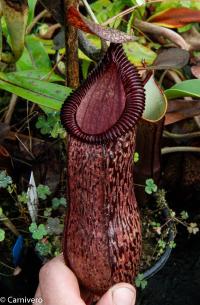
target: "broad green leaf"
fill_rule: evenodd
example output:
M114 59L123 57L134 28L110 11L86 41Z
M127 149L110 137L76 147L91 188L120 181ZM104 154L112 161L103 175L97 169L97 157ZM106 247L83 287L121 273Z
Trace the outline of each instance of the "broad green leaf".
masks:
M25 39L25 49L20 59L17 63L17 68L18 70L33 69L50 70L51 68L51 62L43 44L40 40L39 38L34 35L27 35Z
M91 62L87 60L83 60L82 64L81 65L82 72L84 80L85 79L86 79L88 74L88 70Z
M180 97L191 96L191 97L200 98L200 79L193 79L191 80L187 80L175 85L169 89L165 90L165 94L168 99L172 99Z
M37 37L33 35L28 35L26 39L26 43L22 55L16 64L17 70L26 70L35 69L46 70L50 70L51 66L51 63L48 55L49 53L54 54L56 50L53 50L53 44L52 40L44 40ZM40 55L39 60L37 57L37 52L41 54ZM31 49L33 44L34 50ZM41 61L44 60L44 62Z
M56 52L56 50L54 48L54 44L53 40L49 39L51 40L47 39L43 39L37 36L36 37L42 44L47 54L55 54ZM65 48L64 51L65 53Z
M6 75L12 75L16 77L20 77L20 76L25 78L36 79L51 82L65 82L65 79L51 71L41 70L26 70L24 71L11 72Z
M31 58L28 51L26 47L24 47L23 53L19 60L17 61L16 66L17 71L21 71L35 69L35 67L33 66Z
M47 53L42 43L39 38L34 35L28 35L25 40L26 48L28 49L30 56L32 60L33 66L38 67L36 68L46 69L51 68L51 62Z
M14 77L12 73L12 75L0 73L0 88L4 90L15 94L25 99L35 103L41 106L44 106L56 110L60 110L61 105L70 93L71 89L67 87L56 84L50 83L45 81L33 79L28 79L25 77L18 77L20 76Z
M155 52L154 52L149 48L140 44L137 42L127 42L129 43L124 43L123 46L125 52L130 62L136 65L141 65L142 61L145 60L145 63L150 64L152 64L156 57L157 56Z
M4 15L3 17L2 15L1 22L2 32L5 37L7 38L9 36L7 26L5 19Z
M7 75L7 79L12 83L19 86L19 87L23 87L25 89L29 89L37 93L40 92L42 92L45 96L49 96L49 92L51 96L51 97L57 99L61 100L65 99L66 95L66 89L62 90L63 88L67 88L66 87L41 80L36 79L32 78L29 78L17 75L13 73L8 73ZM69 88L68 91L69 93Z
M32 21L34 17L35 8L37 1L38 0L28 0L29 12L28 19L28 23L29 25Z

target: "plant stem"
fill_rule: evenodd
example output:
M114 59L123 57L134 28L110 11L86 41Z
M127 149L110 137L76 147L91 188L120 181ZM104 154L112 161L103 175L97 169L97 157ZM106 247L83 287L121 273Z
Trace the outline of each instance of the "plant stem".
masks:
M51 76L54 72L55 70L58 66L58 65L63 59L65 55L66 54L62 54L60 58L57 60L55 64L50 71L51 72L46 73L48 74L46 75L45 76L40 79L42 80L49 81L49 80Z
M77 30L73 26L68 23L68 19L66 15L65 22L65 36L66 56L66 85L69 87L73 88L77 88L79 85L79 72L78 51L78 39ZM67 16L69 6L72 6L77 7L79 3L79 0L64 0L64 12L65 10Z
M0 217L0 221L2 221L7 228L15 235L18 236L20 235L17 229L14 224L13 224L9 218L2 213Z
M84 4L87 11L91 18L95 23L99 24L99 23L96 17L87 1L88 0L82 0L83 4Z
M35 25L36 25L39 20L49 14L48 10L46 9L45 9L39 13L33 20L29 25L26 30L26 34L29 34L32 30Z
M142 21L137 19L135 19L134 24L137 27L141 30L147 33L150 33L156 35L161 35L168 39L183 49L188 50L190 49L190 45L183 39L183 37L174 31L163 27L161 26L156 25L149 22Z
M195 147L181 146L177 146L175 147L165 147L161 149L161 153L162 155L170 153L179 152L200 152L200 147Z
M168 131L164 130L163 135L164 137L169 138L180 139L184 138L182 139L187 138L193 138L200 137L200 131L188 133L180 134L176 133L172 133Z
M16 269L12 267L1 261L0 260L0 264L7 268L9 268L9 269L14 271Z
M13 94L12 94L9 104L8 110L5 117L4 121L6 124L10 124L10 123L12 116L12 115L14 111L15 107L18 97L17 95Z
M32 158L34 161L35 157L23 142L17 135L15 135L18 140L27 152ZM28 138L29 140L29 137Z

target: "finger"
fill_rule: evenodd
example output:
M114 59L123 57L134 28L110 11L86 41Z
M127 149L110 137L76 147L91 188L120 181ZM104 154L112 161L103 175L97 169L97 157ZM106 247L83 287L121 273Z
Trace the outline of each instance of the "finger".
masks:
M135 288L131 285L127 283L120 283L115 285L106 292L98 302L96 305L134 305L136 300L136 292Z
M35 294L35 298L40 298L41 297L41 293L40 286L38 286L38 287Z
M85 303L81 300L79 287L78 282L75 276L71 270L65 265L64 260L62 254L47 263L41 269L39 277L40 281L40 290L43 300L46 305L53 305L57 304L62 305L85 305Z
M36 291L34 299L35 299L34 305L35 304L45 305L44 301L43 301L41 293L40 287L39 285Z

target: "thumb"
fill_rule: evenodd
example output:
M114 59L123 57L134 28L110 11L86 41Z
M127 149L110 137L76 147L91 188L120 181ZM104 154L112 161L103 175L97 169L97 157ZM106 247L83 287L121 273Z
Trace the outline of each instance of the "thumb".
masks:
M96 305L135 305L136 297L136 291L134 287L130 284L126 283L119 283L110 288L101 298Z

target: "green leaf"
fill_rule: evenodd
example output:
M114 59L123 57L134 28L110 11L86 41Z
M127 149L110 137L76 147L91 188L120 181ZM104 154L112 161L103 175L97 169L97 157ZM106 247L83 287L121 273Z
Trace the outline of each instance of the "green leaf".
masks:
M33 35L29 35L26 39L26 44L24 48L23 53L19 60L17 61L16 66L18 73L19 71L32 70L39 70L46 71L46 73L51 71L53 69L52 68L48 53L55 53L55 50L52 49L53 45L53 42L48 40L43 40ZM37 56L37 52L40 52L40 56L38 58ZM32 51L32 44L34 44L34 48ZM42 60L44 60L44 64L42 64ZM51 52L49 51L52 50Z
M46 116L42 115L39 117L37 123L36 121L36 126L39 130L40 129L41 134L46 135L46 134L50 134L53 138L57 138L59 135L62 139L63 138L66 136L66 132L61 125L59 113L57 112L50 112L52 113L47 113L47 115Z
M158 242L159 249L160 248L165 249L166 245L166 242L164 240L160 239Z
M147 284L147 280L144 279L144 275L141 273L139 273L136 278L135 281L136 288L137 287L143 289L147 286L148 282Z
M19 86L21 86L25 89L29 89L33 92L37 93L41 93L46 97L50 97L56 100L64 100L66 97L66 92L68 95L70 91L72 90L66 87L48 82L41 80L28 78L20 76L17 74L12 73L8 73L6 76L9 81ZM67 90L65 89L63 88L67 88Z
M44 211L44 216L47 217L51 216L52 208L46 208Z
M28 0L29 11L28 18L28 23L29 25L32 21L34 17L35 8L37 1L38 0Z
M0 72L0 88L4 90L15 94L25 99L35 103L41 106L47 107L56 110L60 110L61 105L67 97L71 93L71 89L67 87L56 84L50 83L45 81L27 78L11 73L5 74Z
M199 232L199 227L198 229L197 223L190 223L187 228L187 229L190 234L194 234L194 235Z
M17 63L17 70L34 69L50 70L52 68L50 59L42 43L39 38L34 35L27 35L25 39L25 48L23 52L22 56Z
M191 5L191 1L189 0L175 0L177 1L173 0L174 1L170 0L164 0L166 1L161 1L161 3L156 6L156 13L167 9L179 7L184 7L182 6L188 7L188 6L189 1ZM196 2L195 0L194 2Z
M43 238L43 237L47 235L47 231L44 225L45 224L40 224L38 227L36 223L32 223L29 227L29 230L32 234L33 239L39 240Z
M35 232L34 231L32 235L33 239L39 240L43 238L43 236L37 229Z
M5 238L5 231L2 229L0 229L0 242L2 242Z
M139 154L140 153L136 152L134 154L134 163L137 163L139 160Z
M40 232L40 234L44 236L47 235L47 231L44 225L45 224L40 224L38 227L38 232Z
M17 196L19 202L22 203L26 204L28 201L28 196L26 192L23 192Z
M147 179L146 181L145 192L148 194L152 194L152 193L157 191L157 186L154 181L154 180L150 178L151 179Z
M182 211L180 214L182 219L185 220L186 220L190 217L189 216L187 211Z
M169 247L172 249L176 247L176 243L174 241L170 241L169 243Z
M11 177L7 175L6 171L0 171L0 188L6 188L10 185L8 184L12 184L12 179Z
M45 256L49 255L47 254L51 254L51 252L52 246L50 242L48 241L42 242L44 241L41 241L37 242L36 246L36 250L38 251L40 255Z
M198 98L200 97L200 79L194 79L190 80L187 80L175 85L169 89L165 90L165 94L168 99L173 99L181 97L189 96L193 97Z
M26 47L25 46L22 54L22 55L18 61L17 60L16 67L17 71L21 71L34 69L33 64L32 66L32 61L30 57L30 55Z
M37 230L37 224L35 222L31 223L31 225L29 226L29 230L32 234L33 233Z
M87 78L89 66L90 66L91 62L87 60L83 60L81 66L83 77L85 80Z
M141 65L144 59L146 64L152 64L154 61L156 57L156 53L154 52L149 48L140 44L137 42L127 42L129 43L124 43L123 46L125 52L130 62L136 65Z
M57 217L49 217L47 221L46 227L47 229L47 231L49 235L53 235L54 234L59 235L61 234L63 230L63 226L60 222L59 218Z
M28 70L13 72L11 72L7 75L12 75L15 77L21 77L33 79L37 79L42 81L55 82L65 82L64 78L63 78L60 76L49 70L42 70L36 69L38 70Z
M50 133L50 132L52 128L50 121L51 120L48 120L44 115L40 115L42 116L39 116L38 121L36 123L36 128L40 129L41 134L45 135L46 134Z
M60 121L57 121L54 126L51 132L50 133L53 138L58 138L60 135L60 138L64 139L66 135L66 131L65 130L61 125Z
M188 24L180 28L178 28L178 32L181 33L188 31L192 29L194 25L191 23L189 24Z
M59 198L54 198L53 197L52 204L53 209L56 209L60 206L65 206L66 208L66 199L63 197Z
M37 193L39 198L44 200L48 197L47 196L51 194L51 192L48 186L40 184L41 185L38 185L37 189Z

